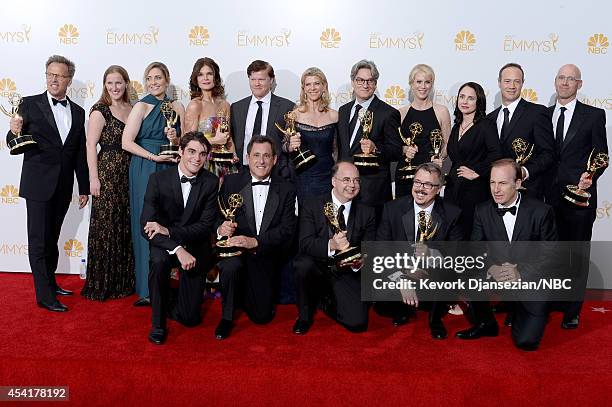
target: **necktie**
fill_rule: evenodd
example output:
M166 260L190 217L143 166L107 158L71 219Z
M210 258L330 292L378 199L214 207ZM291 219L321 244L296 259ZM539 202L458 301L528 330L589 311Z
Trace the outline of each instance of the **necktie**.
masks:
M193 185L196 181L196 177L189 177L191 178L184 176L186 175L182 175L180 180L182 184L188 182Z
M509 124L509 113L510 113L508 108L503 108L504 117L503 122L500 133L500 139L502 139L502 141L505 137L505 132Z
M353 134L358 120L359 112L361 110L362 106L358 103L355 107L355 111L353 116L349 124L349 139L352 141Z
M57 98L52 98L52 102L54 106L58 104L58 103L65 107L67 106L67 99L61 100L55 99Z
M517 208L516 206L511 206L513 207L503 208L496 208L498 214L503 217L505 214L509 212L510 213L514 216L516 216Z
M556 126L556 132L555 134L557 146L560 147L563 145L564 135L564 112L568 109L565 107L560 107L560 113Z
M256 181L251 183L252 186L266 186L270 185L270 181Z
M262 106L263 102L261 101L257 101L258 106L255 119L254 124L252 135L253 136L257 135L261 135L262 116L263 112Z
M337 211L337 218L338 224L341 230L344 231L346 230L346 224L344 216L344 211L345 207L344 205L340 205Z

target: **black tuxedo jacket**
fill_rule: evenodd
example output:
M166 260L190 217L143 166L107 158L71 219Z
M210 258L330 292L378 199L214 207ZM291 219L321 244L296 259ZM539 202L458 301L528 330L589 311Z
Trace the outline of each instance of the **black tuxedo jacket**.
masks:
M546 194L546 201L553 206L560 204L562 190L568 185L577 185L582 173L586 171L586 164L593 148L597 152L608 152L606 133L606 120L605 111L576 101L576 106L566 135L560 150L555 142L555 162L551 172L549 187ZM600 169L595 173L592 186L588 190L592 195L589 204L589 208L595 209L597 205L597 179L601 176L605 169ZM551 121L555 106L548 107L549 119Z
M368 108L373 114L372 130L369 137L378 149L378 153L380 168L374 169L360 170L361 188L359 199L368 205L374 206L381 205L390 200L392 196L391 191L390 162L399 160L402 154L402 143L398 133L398 129L400 125L400 116L399 111L381 100L375 95ZM351 134L349 132L350 115L354 100L340 107L339 114L337 143L339 160L348 161L353 161L353 155L361 153L360 141L362 136L362 130L359 126L354 143L350 145Z
M404 196L385 204L380 225L378 227L376 241L405 241L414 242L416 237L415 232L416 228L415 221L414 202L412 196ZM433 237L432 241L460 241L465 239L463 228L461 222L461 210L454 205L438 197L435 201L432 211L432 223L438 225L438 229Z
M508 127L505 131L504 138L500 140L503 157L515 159L516 156L512 149L512 141L520 137L531 144L535 145L533 154L524 166L529 172L529 178L524 184L531 196L543 199L545 184L545 176L554 164L554 138L551 120L546 107L520 99ZM496 125L497 119L501 106L486 116Z
M224 179L219 195L223 205L227 207L229 194L238 193L243 197L243 205L235 212L237 227L233 235L242 235L256 238L259 243L255 253L259 256L268 256L272 258L282 256L291 245L296 227L297 219L295 215L295 208L296 190L294 185L278 176L272 176L259 233L257 234L253 198L253 192L251 184L252 178L250 172L246 170L239 173L227 175ZM225 220L219 211L218 226Z
M267 122L266 135L274 140L279 158L275 171L286 179L290 179L291 173L286 156L282 152L282 143L285 136L276 128L275 123L278 123L281 128L285 128L285 122L284 115L294 109L295 103L287 99L271 94L270 108ZM231 104L230 111L230 119L231 133L236 150L236 153L242 165L243 153L247 146L245 143L245 134L246 120L252 95L245 98Z
M73 101L68 98L72 119L72 126L63 145L47 96L47 92L41 94L25 97L19 108L19 115L23 117L22 134L31 135L37 143L37 148L30 150L24 154L19 193L21 197L37 201L48 201L59 187L59 193L71 196L75 172L77 178L80 195L89 195L89 185L88 168L86 159L85 115L84 110ZM6 137L7 143L15 137L9 130Z
M199 172L189 194L186 206L184 206L180 180L177 167L173 167L151 174L149 179L140 221L143 236L150 242L151 248L155 247L161 250L172 250L181 245L197 259L210 259L212 255L211 238L217 213L217 196L218 178L208 171L203 169ZM144 227L147 222L156 222L169 229L169 237L158 234L150 241L144 232Z
M325 203L332 202L331 191L330 193L308 199L300 207L300 234L299 239L300 253L306 255L313 257L316 261L325 262L328 260L328 245L329 239L333 236L333 232L324 214L323 210ZM357 200L353 200L351 206L348 222L346 226L347 233L347 237L351 246L356 247L360 247L363 241L371 241L375 240L376 234L376 226L374 209L361 203Z

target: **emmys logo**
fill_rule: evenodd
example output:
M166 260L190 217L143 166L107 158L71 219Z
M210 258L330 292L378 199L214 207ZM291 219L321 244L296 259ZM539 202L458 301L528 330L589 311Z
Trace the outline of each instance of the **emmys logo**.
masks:
M9 78L5 78L0 80L0 96L9 98L8 97L17 90L15 82Z
M0 202L4 204L18 204L19 200L19 192L17 187L13 185L5 185L0 191Z
M320 37L321 47L324 48L339 48L341 37L340 33L333 28L326 28L322 33Z
M504 51L509 52L521 52L544 53L557 52L557 43L559 38L556 33L551 33L547 39L537 40L515 39L515 37L511 35L507 35L504 39L503 46Z
M79 34L77 27L71 24L66 24L60 28L58 34L60 43L67 45L74 45L78 44L78 40Z
M5 43L29 43L30 41L31 26L23 24L21 31L0 31L0 42Z
M209 42L210 35L208 29L204 26L194 26L190 31L188 36L189 38L189 46L207 46Z
M612 208L612 203L607 200L603 202L603 207L598 207L596 210L597 218L600 219L610 219L610 212Z
M526 100L530 102L536 103L538 101L538 97L537 93L534 89L528 88L524 88L521 92L521 97Z
M88 80L84 86L80 86L78 87L72 86L68 88L67 94L70 98L79 99L85 99L94 97L94 93L95 83L89 80Z
M76 239L69 239L69 240L65 242L64 249L66 256L71 257L81 257L83 253L84 248L82 243Z
M129 99L133 101L137 101L138 100L142 97L144 93L144 89L142 84L139 81L135 80L131 80L129 86L128 90L129 94Z
M435 90L433 97L433 102L447 106L450 111L454 111L456 104L457 98L457 94L450 94L449 92L442 90ZM486 97L489 98L489 90L485 88L484 91Z
M343 104L347 103L353 99L353 95L352 90L350 86L339 90L335 92L330 92L331 103L337 107Z
M380 33L371 33L369 40L369 48L380 49L410 49L408 50L423 49L424 33L416 32L412 35L403 37L393 37L385 36Z
M290 45L289 38L291 34L291 31L287 29L282 29L280 34L251 34L247 31L239 31L237 35L237 47L265 47L278 48L287 47Z
M385 92L384 96L386 102L390 105L395 106L399 106L403 105L406 95L404 91L400 86L395 85L389 87Z
M589 38L588 43L588 54L606 54L609 46L609 42L607 37L604 34L600 33L599 34L595 34Z
M469 31L461 31L456 34L454 41L455 45L455 51L474 51L474 45L476 41L474 34Z
M15 243L3 243L0 246L0 254L7 256L28 256L28 245L24 243L19 244Z
M586 97L579 98L581 102L592 106L606 110L612 110L612 97L606 98L599 98L597 97L591 98L584 96Z
M142 32L117 32L113 29L108 29L106 35L106 41L107 45L135 45L139 46L148 45L155 45L158 43L159 27L151 26L148 31Z

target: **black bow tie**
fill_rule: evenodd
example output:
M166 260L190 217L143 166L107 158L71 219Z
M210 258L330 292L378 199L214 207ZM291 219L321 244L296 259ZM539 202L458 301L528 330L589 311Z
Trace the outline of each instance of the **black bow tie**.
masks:
M259 185L268 186L270 185L270 181L255 181L257 182L252 182L251 186L257 186Z
M510 213L514 216L516 216L517 208L516 206L511 206L513 207L503 208L496 208L498 214L503 217L508 211Z
M65 107L67 106L67 99L61 100L55 99L57 98L53 98L51 99L54 106L58 104L58 103Z
M180 178L181 183L185 183L188 182L193 185L196 181L196 176L189 178L184 175Z

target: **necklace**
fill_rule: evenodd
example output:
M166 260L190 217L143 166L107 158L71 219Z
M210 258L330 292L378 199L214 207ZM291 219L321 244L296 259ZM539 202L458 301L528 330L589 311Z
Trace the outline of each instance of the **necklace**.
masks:
M473 125L473 121L471 122L465 126L462 125L464 124L460 124L460 135L466 134L464 133Z

